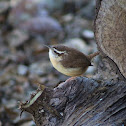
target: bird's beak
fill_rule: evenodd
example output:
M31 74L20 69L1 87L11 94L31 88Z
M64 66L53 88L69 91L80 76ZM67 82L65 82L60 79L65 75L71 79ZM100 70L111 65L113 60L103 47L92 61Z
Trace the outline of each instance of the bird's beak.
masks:
M44 46L50 49L52 49L52 47L48 45L43 44Z

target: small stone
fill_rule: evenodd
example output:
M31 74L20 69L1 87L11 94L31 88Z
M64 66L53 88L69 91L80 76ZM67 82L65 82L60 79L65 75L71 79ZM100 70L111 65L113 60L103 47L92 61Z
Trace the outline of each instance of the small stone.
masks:
M36 17L32 18L24 23L20 24L20 28L24 30L25 31L29 32L30 33L43 35L44 34L55 34L53 33L57 34L62 31L62 28L59 22L55 19L51 17L47 16L43 17L45 16L40 16L42 17Z
M86 54L88 54L89 50L90 50L90 46L87 45L85 41L79 38L73 38L68 40L65 42L65 44L66 46L74 48Z
M19 0L21 1L17 0L20 2L13 2L16 0L11 0L11 4L12 8L10 12L9 18L9 22L14 26L18 26L24 22L29 21L32 19L30 18L40 17L38 16L42 17L40 16L45 15L43 16L48 15L48 11L53 11L53 9L57 9L59 8L60 10L63 5L63 1L61 0L62 1L58 0ZM35 20L37 20L36 18ZM15 19L17 20L14 20Z
M61 116L65 115L63 113L63 112L60 112Z
M40 113L44 113L45 112L43 108L40 112Z
M18 70L17 70L19 75L26 75L28 71L28 67L24 65L20 65L18 66Z
M52 67L50 62L39 62L31 64L29 68L29 72L32 74L42 75L46 74L50 72L51 68Z
M21 45L27 40L29 39L27 38L29 38L27 34L22 31L21 31L17 29L16 29L12 31L7 37L8 44L12 47L17 47Z
M63 16L62 19L64 22L68 22L72 21L74 17L73 16L72 14L67 14Z
M2 101L4 105L5 104L7 108L12 108L16 106L17 105L17 101L16 101L13 99L6 101L8 100L3 99Z
M104 99L102 98L98 99L101 101Z
M94 32L90 30L85 30L82 32L82 36L87 39L93 39L94 37Z
M86 72L86 74L93 74L93 73L96 69L96 67L92 66L88 67L88 68Z
M9 2L5 1L0 1L0 13L2 13L6 11L9 7L10 6Z

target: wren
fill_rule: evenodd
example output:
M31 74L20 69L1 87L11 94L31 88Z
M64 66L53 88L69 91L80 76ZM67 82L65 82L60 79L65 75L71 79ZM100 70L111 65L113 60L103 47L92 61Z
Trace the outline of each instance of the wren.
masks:
M72 76L73 77L82 75L87 69L89 66L93 66L91 64L92 57L93 58L99 54L99 52L96 52L92 54L88 55L88 56L77 50L73 48L68 47L63 45L54 45L52 46L47 46L49 49L49 57L52 64L54 68L63 74L68 76Z

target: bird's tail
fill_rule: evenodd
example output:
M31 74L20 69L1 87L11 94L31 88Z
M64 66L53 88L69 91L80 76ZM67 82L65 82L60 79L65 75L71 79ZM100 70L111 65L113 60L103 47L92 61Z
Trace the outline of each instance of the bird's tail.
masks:
M96 56L99 55L99 52L95 52L95 53L88 55L88 57L90 60Z

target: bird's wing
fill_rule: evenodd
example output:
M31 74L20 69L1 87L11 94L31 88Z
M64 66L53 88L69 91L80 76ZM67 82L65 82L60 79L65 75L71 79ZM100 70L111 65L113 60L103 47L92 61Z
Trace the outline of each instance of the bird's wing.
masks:
M90 60L82 53L81 52L77 53L72 53L74 52L70 53L69 54L64 56L64 57L66 59L61 61L64 67L69 68L85 67L92 65L91 64Z

